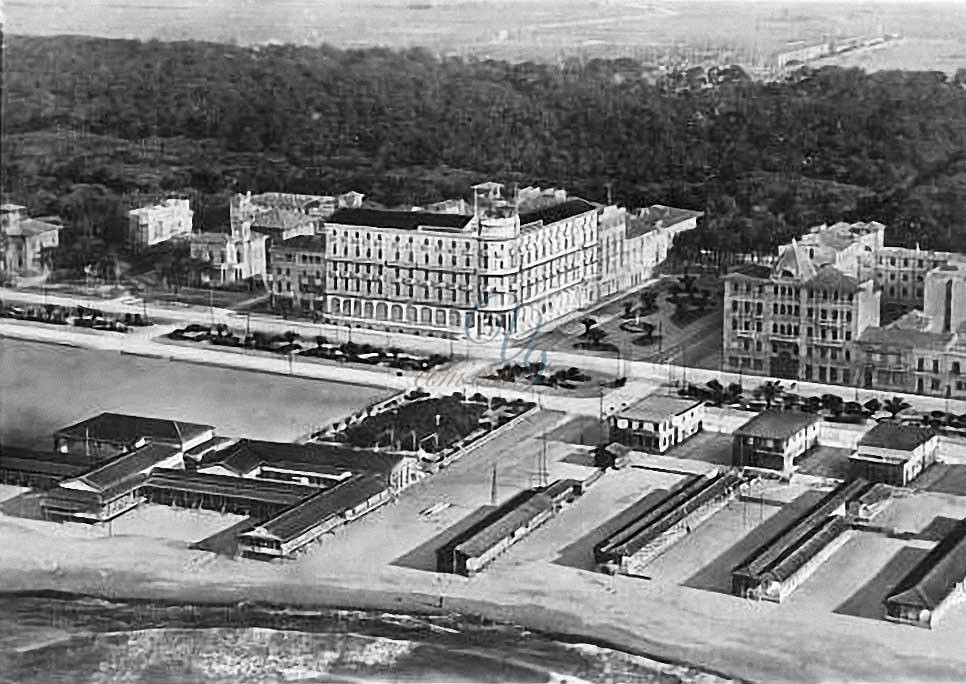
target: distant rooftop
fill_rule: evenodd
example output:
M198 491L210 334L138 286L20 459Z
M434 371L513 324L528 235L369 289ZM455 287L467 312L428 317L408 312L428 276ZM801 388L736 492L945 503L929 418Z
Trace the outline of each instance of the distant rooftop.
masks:
M148 470L154 466L178 454L178 448L158 443L149 443L143 446L123 454L75 478L97 491L105 491L122 483Z
M736 278L740 279L745 278L749 278L757 280L766 280L770 279L772 271L770 267L764 265L753 263L747 263L737 267L728 274L725 278Z
M152 205L148 205L136 208L129 211L129 215L133 215L138 216L150 213L157 210L171 208L182 205L187 206L188 204L188 200L175 198L167 198L159 202Z
M58 223L32 218L28 218L11 225L6 228L6 234L9 236L22 236L29 237L53 231L60 231L64 227Z
M198 468L206 468L217 465L241 474L248 473L263 465L275 465L283 463L290 467L298 463L347 469L356 472L380 473L385 477L394 467L403 461L405 457L367 450L354 450L349 448L319 444L294 444L243 439L225 448L206 454Z
M84 439L123 444L132 444L142 438L180 446L213 430L212 426L158 418L112 413L103 413L57 431L55 436L76 439Z
M930 610L939 607L962 580L966 571L966 520L960 521L953 531L939 542L899 583L892 594L887 598L887 602Z
M797 411L762 411L734 431L734 436L742 436L759 437L775 439L786 439L811 425L821 421L820 417L814 414Z
M871 447L892 449L902 451L912 451L935 437L937 433L933 430L926 427L901 425L893 422L881 422L876 425L861 438L858 443L859 447L866 446Z
M955 336L951 333L936 333L890 326L888 327L870 327L865 329L859 337L859 342L865 344L872 344L907 349L925 349L944 350L953 340Z
M563 202L553 204L534 210L520 213L519 219L522 226L542 221L546 225L571 218L587 212L596 211L596 206L582 199L570 199Z
M246 534L257 537L267 537L287 542L297 538L310 530L335 518L341 518L346 510L353 508L386 491L389 482L377 475L363 475L337 485L300 502Z
M690 410L704 402L698 400L659 395L650 395L626 408L615 413L618 417L651 422L660 422Z
M325 249L325 244L323 236L317 235L299 235L280 241L275 242L272 247L273 250L295 250L309 252L323 252Z
M703 212L699 211L662 205L653 205L647 208L643 208L628 216L628 229L629 237L633 237L662 228L670 227L695 218L701 216Z
M420 227L454 229L460 230L464 228L473 220L472 216L460 214L402 211L393 211L370 209L340 209L331 216L328 223L351 226L400 229L405 230L415 230Z

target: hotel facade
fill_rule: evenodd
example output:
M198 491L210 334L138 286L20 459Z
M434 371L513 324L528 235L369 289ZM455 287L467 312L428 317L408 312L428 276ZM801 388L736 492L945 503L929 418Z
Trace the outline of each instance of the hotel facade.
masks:
M506 196L502 184L484 183L473 187L473 201L457 200L400 211L345 206L329 216L313 239L301 234L274 243L270 250L271 294L291 299L294 306L317 313L330 322L351 326L455 338L467 335L482 340L507 329L515 339L532 334L540 327L644 283L667 252L674 235L693 226L699 213L669 210L635 231L634 237L627 234L628 211L615 205L604 206L568 196L565 190L527 187Z
M475 186L475 214L343 209L334 213L326 223L325 311L329 320L339 323L442 336L459 336L467 332L483 338L507 328L517 337L533 332L541 325L593 304L598 298L598 206L578 198L546 202L505 200L501 184L488 183Z

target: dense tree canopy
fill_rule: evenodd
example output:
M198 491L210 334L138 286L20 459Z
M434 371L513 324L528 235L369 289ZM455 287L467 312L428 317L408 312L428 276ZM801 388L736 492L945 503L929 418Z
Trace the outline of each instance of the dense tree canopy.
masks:
M894 243L966 250L966 92L961 81L933 72L882 72L869 75L853 69L802 70L783 82L759 83L736 77L709 88L690 89L650 83L634 60L570 62L563 66L436 57L422 50L346 50L284 46L249 48L192 42L170 43L78 38L13 37L5 45L3 191L34 209L78 218L77 234L92 232L110 241L124 207L163 192L187 192L197 209L197 221L211 230L225 221L228 193L245 189L329 193L356 189L385 204L430 201L464 193L468 184L484 179L560 184L591 199L603 199L611 182L614 198L630 206L663 203L706 209L699 242L723 250L766 250L813 223L843 219L884 221Z

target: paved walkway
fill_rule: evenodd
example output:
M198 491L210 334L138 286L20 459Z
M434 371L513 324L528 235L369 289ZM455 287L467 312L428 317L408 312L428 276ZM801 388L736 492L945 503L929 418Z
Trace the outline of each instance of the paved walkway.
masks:
M294 330L308 340L321 333L334 341L345 341L350 337L354 341L388 347L398 346L412 352L439 353L457 358L498 366L510 361L522 364L528 350L517 346L509 346L504 350L502 337L487 344L476 344L426 337L360 329L347 329L341 326L308 324L253 315L249 317L232 311L194 307L168 308L152 306L148 313L153 317L173 320L183 324L193 322L205 324L226 323L237 330L250 323L252 329L274 332ZM655 387L665 384L704 383L715 378L724 385L739 383L749 390L773 378L664 364L624 360L619 371L630 379L648 381ZM957 414L966 413L966 401L811 383L778 380L797 394L808 395L836 394L848 400L865 402L873 398L883 400L899 395L919 411L947 410ZM603 378L615 377L618 371L613 358L574 354L555 349L547 351L547 364L552 369L575 367L594 372ZM21 292L0 287L0 299L31 304L51 303L60 306L73 306L90 304L81 298ZM140 306L111 300L97 303L97 307L107 312L122 313L140 311ZM365 373L381 378L386 377L381 373L339 367L339 373ZM278 366L288 366L287 360L263 359ZM195 351L203 355L214 350L200 348ZM539 351L530 356L531 362L540 359ZM365 383L390 386L380 380ZM144 332L134 336L138 340L149 332ZM146 331L158 331L158 327L153 326ZM13 325L11 321L4 321L3 326Z

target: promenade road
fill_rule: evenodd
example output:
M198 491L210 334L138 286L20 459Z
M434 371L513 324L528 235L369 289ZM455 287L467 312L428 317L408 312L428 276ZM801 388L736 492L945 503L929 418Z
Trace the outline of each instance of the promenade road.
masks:
M734 382L752 388L774 378L673 365L623 360L564 352L554 349L547 352L547 366L552 370L574 366L595 373L604 378L622 375L634 380L648 381L652 386L694 383L699 385L715 378L724 385ZM507 363L524 363L528 349L513 343L503 349L504 339L498 337L485 344L353 328L351 332L352 341L388 347L399 347L411 352L440 353L467 361L473 360L491 366ZM182 325L189 323L225 323L239 330L249 323L252 329L274 332L294 330L308 340L321 333L333 340L347 341L349 334L347 327L279 320L273 317L251 315L249 322L248 316L231 311L215 309L210 311L205 307L164 307L152 306L148 313L153 317L175 321ZM837 394L847 400L865 402L873 398L883 400L899 395L918 410L925 412L936 410L966 413L966 401L807 382L777 379L788 389L802 395ZM46 303L62 306L89 306L91 302L82 298L40 294L0 288L0 299L34 305ZM118 299L95 303L104 312L123 313L140 311L139 305L124 304ZM412 386L411 382L379 381L375 377L383 378L385 374L358 369L362 373L369 373L370 381L383 386ZM287 371L287 360L266 359L274 372ZM145 335L160 335L168 329L153 326L134 334L139 339ZM530 353L530 361L540 361L540 352ZM339 367L340 374L357 372L358 370ZM316 370L323 378L326 371ZM4 326L12 323L4 320Z

